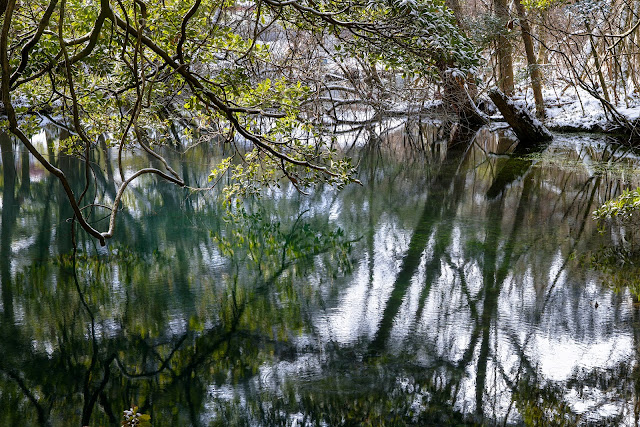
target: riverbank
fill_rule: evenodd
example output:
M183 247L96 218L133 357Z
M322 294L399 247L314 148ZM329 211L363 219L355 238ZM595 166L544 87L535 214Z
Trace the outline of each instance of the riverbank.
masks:
M543 90L546 117L543 122L548 129L559 132L579 132L628 133L628 130L622 128L605 110L601 102L586 91L572 86L561 90L553 87ZM640 120L640 95L632 93L625 99L620 99L612 102L618 112L628 121L632 123ZM535 114L535 106L532 89L520 87L514 94L512 98L515 103L522 106ZM502 119L497 112L491 119Z

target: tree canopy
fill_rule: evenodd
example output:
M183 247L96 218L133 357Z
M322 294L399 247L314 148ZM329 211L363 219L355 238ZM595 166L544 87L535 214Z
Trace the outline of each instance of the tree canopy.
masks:
M140 175L153 174L183 187L188 186L155 147L167 143L169 131L177 119L191 124L183 136L195 142L229 144L234 155L212 168L211 178L214 183L227 172L235 179L228 187L228 197L255 191L259 186L287 178L301 191L321 181L340 186L355 180L351 164L331 147L331 137L327 129L327 111L336 112L345 92L354 91L354 86L332 79L332 72L347 62L382 63L393 73L413 73L426 76L467 75L479 62L475 48L457 27L452 14L440 0L413 1L401 0L347 1L263 0L252 2L200 0L189 2L169 0L150 2L139 0L48 0L23 1L7 0L0 42L2 73L2 97L6 119L2 126L14 134L38 161L61 180L79 225L102 243L113 235L117 208L128 185ZM43 116L71 134L58 149L77 155L86 161L85 188L80 194L76 194L64 173L48 161L31 139ZM87 189L92 177L92 153L99 148L99 141L118 149L117 194L112 198L88 200ZM111 220L108 229L100 232L85 220L86 209L110 209ZM121 160L132 152L154 157L161 165L128 170ZM384 102L386 93L370 96L371 102ZM379 78L375 67L370 67L372 80Z

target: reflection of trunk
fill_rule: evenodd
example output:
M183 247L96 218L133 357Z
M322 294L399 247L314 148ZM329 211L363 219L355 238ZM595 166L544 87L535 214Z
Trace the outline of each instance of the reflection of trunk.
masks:
M105 157L104 158L105 164L104 166L107 174L108 182L112 183L114 182L113 175L113 169L111 161L111 157L110 148L107 146L105 137L100 137L99 142ZM114 193L115 195L115 190Z
M28 194L30 186L30 156L28 150L24 149L21 152L21 177L20 194Z
M505 164L499 169L490 188L487 190L487 197L492 199L500 195L505 190L507 186L511 184L523 176L529 169L533 163L533 161L526 159L514 157L506 160Z
M411 280L417 270L430 237L435 223L442 220L444 210L455 209L459 197L451 196L450 191L450 185L454 176L454 172L449 166L457 166L457 163L443 166L429 188L429 195L425 201L425 206L422 214L411 238L407 252L404 257L390 296L386 304L379 327L373 340L370 344L369 351L372 354L380 353L384 348L407 291L411 284ZM450 206L445 206L441 201L446 198L450 198ZM455 152L449 150L448 157ZM450 158L444 162L451 163Z
M374 285L375 265L375 223L373 215L374 197L376 170L377 168L376 161L379 145L372 142L367 146L369 157L369 173L367 185L369 187L368 204L369 208L367 238L368 257L369 281L368 279L369 289L372 289Z
M529 173L523 180L522 192L519 201L518 206L515 213L513 227L504 248L505 253L501 265L498 269L496 276L496 280L500 287L501 287L509 272L509 268L512 266L511 262L514 248L516 244L517 236L518 232L521 228L525 218L529 204L528 202L535 182L533 173Z
M12 280L10 272L11 258L11 245L13 228L17 216L18 208L15 194L16 178L16 174L12 141L8 134L2 133L0 136L0 144L4 181L2 197L2 210L0 234L0 274L2 294L3 310L3 315L8 324L13 324L13 297Z
M39 259L45 259L48 254L51 243L51 236L52 232L51 221L52 200L54 197L54 189L57 183L57 178L51 175L46 175L46 195L43 200L44 204L44 208L42 214L42 220L39 221L39 229L36 238L36 242L35 246L36 250L36 257ZM55 165L55 156L52 150L52 145L48 143L48 160L50 163ZM50 133L46 132L48 142L51 134Z
M67 221L73 217L73 210L71 206L67 201L67 195L62 185L58 185L57 195L58 203L58 224L56 237L59 254L68 254L72 249L70 230L71 223ZM70 183L74 183L78 182L78 175L76 171L75 165L71 157L63 154L59 154L58 159L58 166L67 176ZM60 140L64 140L67 136L60 135ZM62 132L66 134L68 132Z
M520 0L515 0L515 4L520 22L523 42L524 44L527 60L536 107L536 114L539 118L543 118L545 115L544 104L542 93L542 73L535 56L533 43L530 26L526 16L525 10Z
M442 210L442 206L434 201L432 197L428 197L425 203L425 207L410 241L408 249L403 259L401 267L393 285L392 291L386 303L382 318L375 336L370 345L370 352L377 353L384 349L387 338L388 339L396 317L407 292L411 284L411 280L418 268L435 222L441 218ZM436 196L441 197L442 195L439 191Z
M453 188L449 195L448 200L443 213L437 218L441 221L435 233L435 240L432 259L428 261L425 270L425 285L421 292L415 317L415 322L419 322L433 282L437 277L439 271L438 267L442 262L443 255L452 242L454 222L446 219L450 218L456 214L460 199L464 192L465 177L464 174L457 174L454 179ZM434 204L433 199L430 203Z
M49 248L51 244L51 200L53 196L54 186L56 183L56 178L52 176L48 176L47 181L47 185L46 196L43 201L44 203L44 208L42 214L42 220L39 221L39 230L37 234L35 247L38 259L45 259L48 254Z
M476 388L476 412L482 419L484 413L483 409L484 393L489 355L489 348L491 325L497 311L499 291L499 286L496 280L496 273L497 251L501 232L502 212L500 201L495 201L490 203L489 213L486 222L486 238L483 247L484 248L482 265L483 275L483 293L484 295L482 313L479 324L482 334L480 349L478 354Z
M501 265L498 267L497 247L500 246L501 226L505 208L500 201L491 202L487 220L486 239L484 245L483 273L484 295L482 314L479 323L482 334L482 339L478 359L476 389L476 410L479 415L483 415L484 390L486 383L487 368L489 357L489 350L491 327L498 310L498 299L511 265L518 233L524 221L529 199L534 182L533 178L530 174L525 177L522 191L516 211L513 225L508 239L503 246L504 254Z
M496 15L501 25L497 38L497 51L499 71L499 85L502 91L509 96L513 94L514 86L514 79L512 53L512 49L511 44L505 33L508 31L508 25L509 17L508 4L506 0L495 0L495 7Z

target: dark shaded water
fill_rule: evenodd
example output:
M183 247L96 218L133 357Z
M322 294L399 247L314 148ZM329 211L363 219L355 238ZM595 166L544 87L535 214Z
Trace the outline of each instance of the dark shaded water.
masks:
M559 136L546 152L515 159L502 155L511 142L502 132L479 131L471 143L449 148L433 139L431 129L408 132L402 128L351 152L359 160L363 187L353 185L340 192L325 187L305 197L288 188L268 193L228 222L215 193L189 193L153 179L143 179L126 195L115 238L103 249L80 233L78 257L71 257L70 210L57 183L5 137L2 141L2 208L0 236L0 425L120 425L123 411L136 404L156 425L381 425L469 423L636 424L640 407L639 339L640 313L627 290L614 292L599 273L580 263L581 255L621 236L599 234L590 212L623 189L640 184L635 157L605 143L605 137ZM192 186L203 185L216 155L200 147L186 153L179 171ZM113 175L104 157L97 160L97 192L113 197L114 189L106 185ZM51 160L78 179L85 173L80 165L49 150ZM55 136L42 133L39 142L55 144Z

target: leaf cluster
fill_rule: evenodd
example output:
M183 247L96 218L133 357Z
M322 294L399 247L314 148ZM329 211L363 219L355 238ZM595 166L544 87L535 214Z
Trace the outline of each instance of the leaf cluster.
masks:
M640 187L632 190L626 190L619 196L606 202L599 208L594 211L593 214L594 219L601 221L608 219L617 219L623 222L628 222L633 220L637 217L640 210Z

